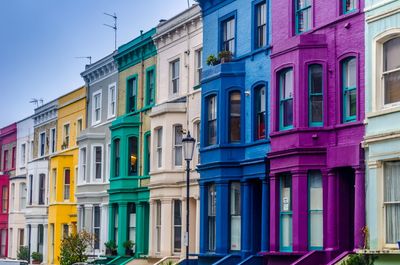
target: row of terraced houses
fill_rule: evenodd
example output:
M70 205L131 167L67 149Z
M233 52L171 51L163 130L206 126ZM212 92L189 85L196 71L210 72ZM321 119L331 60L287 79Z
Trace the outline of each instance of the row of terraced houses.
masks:
M0 129L0 255L16 258L19 247L27 246L30 253L42 252L44 264L59 264L60 244L65 235L84 230L96 235L88 254L94 259L106 255L106 242L114 241L118 251L101 262L119 265L185 263L186 206L190 208L189 225L190 264L294 264L299 265L338 264L356 252L377 257L374 264L400 264L400 0L198 0L197 4L146 31L95 63L86 66L82 74L83 86L36 108L31 116ZM195 154L190 164L190 195L186 196L185 160L182 141L189 131L196 140ZM129 240L134 243L133 256L126 256L124 243ZM217 57L221 51L230 51L222 60L210 60L210 55Z

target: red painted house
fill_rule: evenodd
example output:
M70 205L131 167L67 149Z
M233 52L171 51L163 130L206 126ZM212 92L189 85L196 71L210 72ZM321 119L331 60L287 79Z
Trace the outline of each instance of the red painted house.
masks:
M9 177L15 175L16 159L16 151L17 131L17 127L15 123L0 129L0 199L0 256L7 257L8 243L8 220L9 198Z

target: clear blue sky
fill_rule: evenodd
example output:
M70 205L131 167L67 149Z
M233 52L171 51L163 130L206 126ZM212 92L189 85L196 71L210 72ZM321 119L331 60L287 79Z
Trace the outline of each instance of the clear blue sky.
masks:
M117 46L125 43L138 36L140 30L147 30L156 26L159 20L163 18L167 19L187 8L187 0L40 0L0 0L0 128L13 122L18 121L33 114L34 107L29 101L33 98L43 98L45 103L50 101L84 84L80 74L84 69L84 65L89 61L85 59L75 59L79 56L92 56L92 62L96 61L114 51L114 34L112 29L105 27L102 23L113 24L112 18L105 16L103 12L116 13L118 17L118 39ZM190 0L190 4L195 2Z

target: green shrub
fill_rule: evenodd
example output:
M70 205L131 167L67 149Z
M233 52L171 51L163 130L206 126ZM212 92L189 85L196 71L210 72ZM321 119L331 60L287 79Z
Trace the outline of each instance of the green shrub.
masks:
M29 262L29 248L26 246L20 246L20 247L17 254L17 258L20 260L24 260Z

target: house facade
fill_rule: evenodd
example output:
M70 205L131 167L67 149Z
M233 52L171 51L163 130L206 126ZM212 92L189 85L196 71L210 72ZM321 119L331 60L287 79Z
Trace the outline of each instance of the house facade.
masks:
M281 264L289 264L300 258L302 264L325 264L355 249L364 248L365 208L365 196L364 155L361 147L364 131L364 11L364 1L355 0L343 1L302 1L284 0L271 2L272 21L271 88L271 151L269 155L271 172L269 176L270 196L270 230L269 251L264 253L264 260Z
M199 264L206 264L236 264L256 255L259 251L269 251L269 193L268 178L269 172L267 154L270 148L269 132L271 128L269 121L269 97L271 88L270 79L271 28L270 1L248 1L244 0L228 1L206 1L198 1L202 9L203 23L203 69L201 83L201 120L200 152L201 161L198 167L200 175L200 221ZM224 58L212 61L210 56L218 57L221 51ZM205 65L208 60L211 65Z
M14 123L5 127L1 128L0 133L0 150L1 154L0 169L0 185L1 191L0 216L0 257L8 257L8 244L9 236L8 232L9 204L9 179L15 177L16 169L17 128L17 124Z
M86 87L81 87L65 95L58 98L58 113L56 127L57 132L56 141L56 152L50 156L49 172L50 178L48 183L49 193L48 220L48 234L47 238L48 246L47 251L48 255L47 264L60 264L59 258L60 254L60 246L63 237L77 231L77 209L75 193L78 168L78 153L77 136L85 129L86 121Z
M103 227L108 227L108 196L107 191L109 187L110 157L110 139L111 135L109 127L117 115L118 73L113 56L117 53L115 52L86 67L85 71L80 74L85 81L87 89L87 128L81 132L77 139L79 147L79 164L77 180L76 193L78 212L78 229L88 231L94 235L93 249L89 250L89 253L94 255L105 254L105 246L104 244L107 240L107 230L101 229Z
M155 28L142 33L136 38L118 48L118 54L114 58L118 66L118 104L117 119L110 125L111 135L110 174L109 201L108 239L115 242L118 247L119 263L126 262L124 257L125 253L124 242L130 240L135 244L133 250L135 259L148 254L149 224L149 192L148 188L150 165L150 147L151 139L149 114L155 102L156 70L156 50L152 37L155 33Z
M14 177L10 177L9 212L9 244L8 257L17 258L17 254L20 247L25 245L25 229L26 227L25 212L27 201L27 188L26 184L27 178L27 169L29 154L31 148L30 144L33 139L34 132L32 116L18 122L17 123L17 138L16 169L16 173Z
M379 255L374 264L399 264L398 243L400 239L400 219L398 202L400 197L399 191L400 171L400 133L399 128L400 112L400 1L375 1L367 0L366 5L366 36L365 40L366 56L366 120L366 132L364 140L366 171L366 219L369 232L369 249Z
M26 186L27 192L25 215L26 223L24 241L26 246L30 248L30 255L33 252L39 252L43 254L43 260L47 261L48 253L47 249L48 217L48 196L49 174L49 167L50 155L57 151L57 129L58 101L54 100L37 108L32 116L33 128L33 137L28 144L28 157Z
M198 253L200 202L198 184L199 175L195 169L199 161L198 149L197 147L191 164L190 181L190 197L188 202L186 198L186 176L185 171L186 163L183 157L182 140L189 130L193 137L198 139L199 144L201 91L200 86L202 63L202 30L201 11L199 5L195 5L166 21L161 21L156 28L156 33L153 37L157 50L157 80L155 105L150 112L151 123L150 170L151 179L149 184L150 194L150 221L149 256L157 258L171 257L171 260L179 260L185 256L186 203L190 206L189 237L190 253Z

